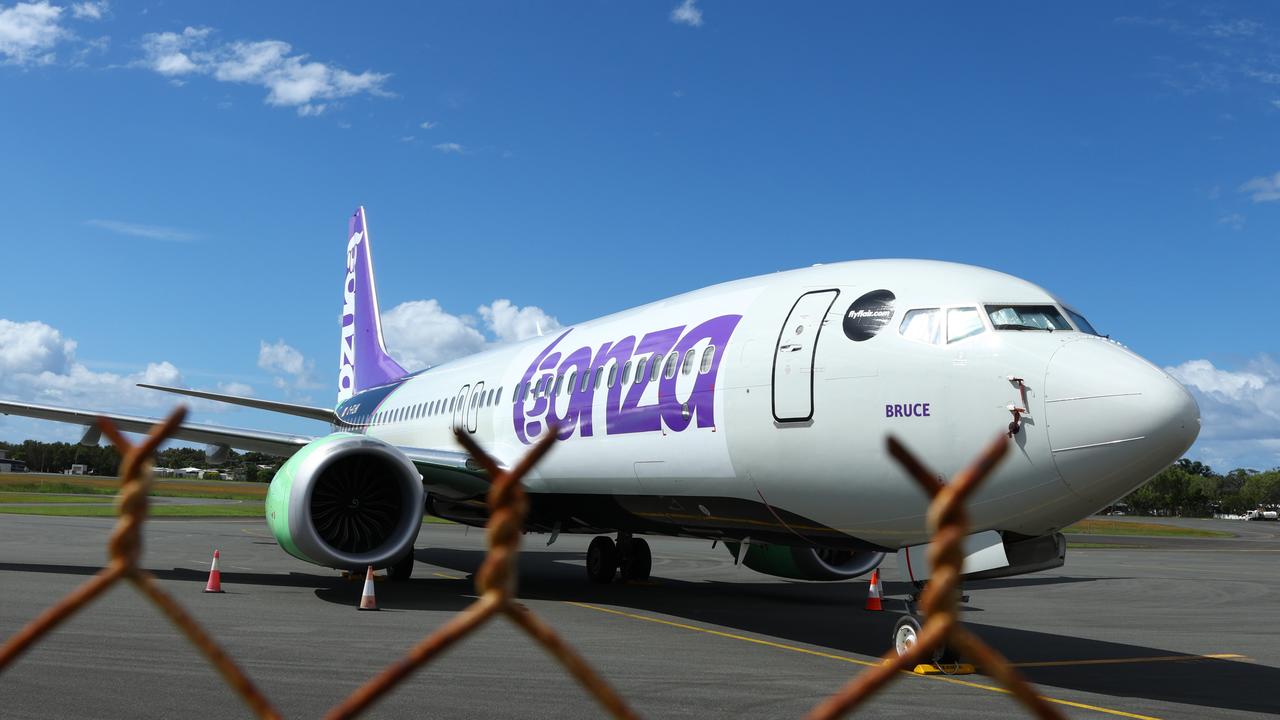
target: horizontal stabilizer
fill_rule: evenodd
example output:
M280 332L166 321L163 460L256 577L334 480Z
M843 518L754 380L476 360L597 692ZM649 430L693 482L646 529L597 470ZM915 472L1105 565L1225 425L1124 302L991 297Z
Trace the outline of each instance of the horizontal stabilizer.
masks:
M258 409L317 420L328 423L338 423L338 418L332 409L310 406L196 390L139 383L140 387Z

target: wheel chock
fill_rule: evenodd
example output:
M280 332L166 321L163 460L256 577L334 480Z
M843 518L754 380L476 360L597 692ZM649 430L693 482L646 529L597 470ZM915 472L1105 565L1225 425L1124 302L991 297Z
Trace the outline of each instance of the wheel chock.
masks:
M911 672L920 675L968 675L976 673L976 669L973 665L965 663L958 663L956 664L944 664L940 666L933 664L919 664L914 667Z

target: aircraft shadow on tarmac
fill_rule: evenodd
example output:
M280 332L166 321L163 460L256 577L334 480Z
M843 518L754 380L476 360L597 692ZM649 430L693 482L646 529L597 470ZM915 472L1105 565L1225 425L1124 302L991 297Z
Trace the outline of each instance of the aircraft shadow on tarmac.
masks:
M519 596L528 599L595 603L631 608L641 613L655 613L864 656L876 656L885 653L898 612L862 613L859 598L851 600L848 584L717 582L691 582L662 578L657 563L652 583L593 585L583 576L584 553L543 551L520 556ZM1280 684L1280 669L1254 663L1206 658L1182 661L1023 668L1022 673L1039 685L1121 697L1141 697L1159 701L1268 713L1280 712L1270 690ZM1164 649L966 622L967 626L1016 663L1191 656ZM417 560L468 574L462 593L472 594L471 576L485 556L481 550L418 549ZM995 589L1017 585L1045 585L1106 580L1057 576L971 583L966 589ZM887 595L906 596L909 587L906 583L886 583ZM903 606L898 600L885 601L891 611ZM343 594L341 602L350 602L350 594Z
M832 649L865 657L883 654L899 612L862 613L847 584L719 582L692 582L661 577L660 561L652 583L593 585L583 576L583 553L543 551L520 556L519 596L528 599L606 604ZM1207 658L1177 662L1088 665L1022 669L1025 675L1036 684L1121 697L1141 697L1159 701L1268 713L1280 712L1270 690L1280 684L1280 669L1252 663ZM405 583L381 582L376 586L380 608L404 611L458 611L473 601L472 574L484 559L483 550L417 549L416 560L456 571L465 578L418 577ZM967 626L1016 663L1179 656L1186 654L1150 647L965 622ZM222 572L225 589L251 585L313 588L317 599L347 606L358 601L362 583L331 575ZM99 572L100 566L0 562L0 571L37 572L88 576ZM965 589L997 589L1002 587L1100 581L1096 579L1054 576L971 583ZM208 571L186 568L150 569L159 580L205 583ZM885 594L900 597L907 593L907 584L888 582ZM892 611L901 607L900 600L888 599L885 605Z

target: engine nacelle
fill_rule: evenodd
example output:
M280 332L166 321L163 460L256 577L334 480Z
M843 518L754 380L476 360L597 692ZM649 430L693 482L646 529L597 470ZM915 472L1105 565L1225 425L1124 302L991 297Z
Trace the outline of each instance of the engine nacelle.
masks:
M270 484L266 501L266 523L281 547L296 558L327 567L362 571L366 566L388 567L411 550L420 529L424 511L424 494L421 476L406 455L385 442L359 434L336 433L314 440L296 453L279 469Z
M885 553L874 551L857 551L774 545L749 544L743 562L746 567L765 574L794 579L822 581L835 581L855 578L874 570L882 561ZM726 548L736 557L739 550L739 543L725 543Z

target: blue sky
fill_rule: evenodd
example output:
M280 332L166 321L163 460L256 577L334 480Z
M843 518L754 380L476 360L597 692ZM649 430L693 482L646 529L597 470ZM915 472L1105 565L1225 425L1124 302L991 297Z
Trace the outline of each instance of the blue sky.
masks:
M1029 279L1076 303L1098 327L1184 379L1200 398L1206 428L1192 454L1220 468L1280 466L1280 345L1275 340L1277 233L1280 228L1280 13L1273 4L926 4L697 2L422 3L361 8L296 1L243 6L190 3L0 2L0 204L8 218L5 291L0 296L0 395L156 414L169 402L129 388L139 377L320 404L332 403L345 218L358 203L368 208L390 345L407 363L419 365L527 334L536 323L575 322L718 281L828 261L889 256L938 258L988 266ZM305 422L199 405L197 419L275 429L314 430ZM72 437L75 430L0 417L0 439Z

